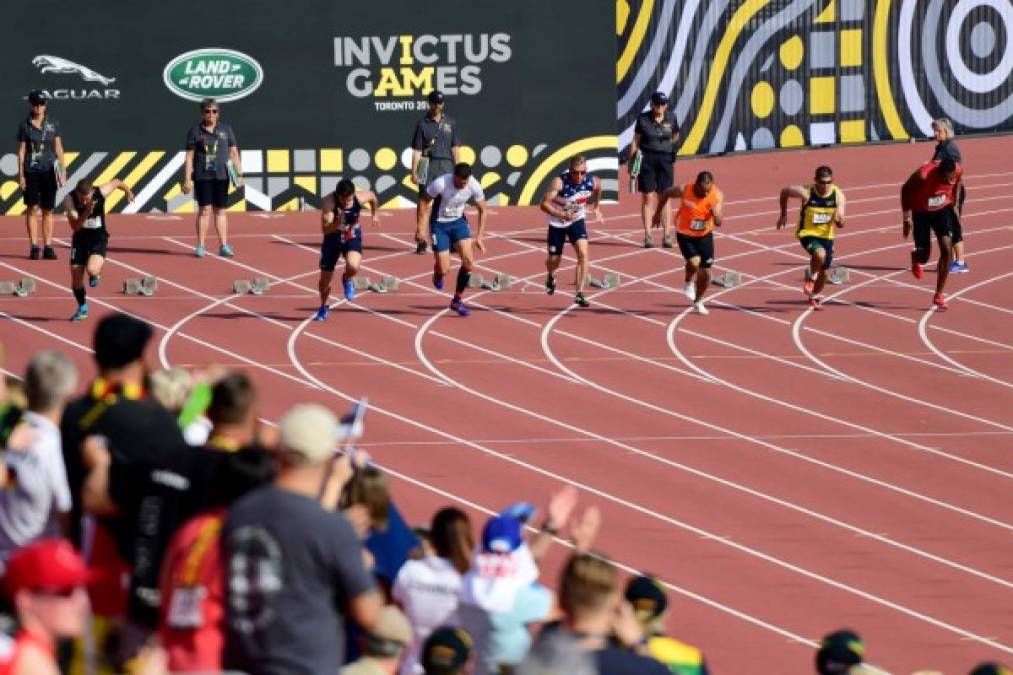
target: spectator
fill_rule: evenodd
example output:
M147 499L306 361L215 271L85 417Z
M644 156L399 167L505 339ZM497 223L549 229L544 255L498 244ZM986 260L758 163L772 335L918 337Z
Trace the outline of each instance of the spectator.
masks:
M433 630L441 626L457 626L459 621L457 611L462 578L469 568L474 545L470 521L465 513L453 507L440 509L434 516L428 533L432 551L420 560L408 560L401 569L393 586L393 599L403 607L411 623L415 638L401 668L401 675L416 675L423 671L419 660L421 647Z
M934 137L937 142L933 153L932 161L941 161L945 159L949 159L958 164L963 165L962 155L954 139L955 133L952 122L947 118L934 119L931 125ZM965 244L962 238L961 240L953 243L953 258L950 264L950 273L957 274L969 272L965 259ZM965 185L961 183L959 187L959 193L957 199L960 213L966 197Z
M361 647L362 657L340 669L340 675L393 675L398 672L398 664L413 638L411 626L407 618L401 610L391 604L380 609L377 621L372 630L363 637Z
M335 510L342 485L349 479L351 468L347 454L335 456L339 435L336 417L319 405L297 405L281 419L278 475L272 483L247 494L230 507L223 533L226 576L226 634L225 667L247 671L253 675L296 672L331 673L345 660L344 622L346 615L368 632L375 626L381 602L373 581L362 562L361 546L349 522Z
M0 490L0 574L6 560L13 551L37 538L62 536L63 528L56 519L71 511L71 499L63 458L59 423L68 399L77 386L77 370L68 357L57 351L40 351L30 360L26 368L25 381L28 405L20 420L25 434L23 444L6 452L0 462L0 484L8 489Z
M472 657L472 640L469 634L462 628L442 627L433 631L425 641L421 652L421 666L425 675L464 675Z
M16 675L56 675L60 672L56 654L57 640L79 636L83 633L88 609L88 598L84 588L93 578L80 557L68 541L58 539L40 539L17 551L10 557L4 582L20 622L20 631L7 653L0 653L0 672Z
M846 629L842 629L826 635L822 640L816 654L816 672L820 675L840 675L846 673L850 673L850 669L863 663L865 648L861 638L853 631Z
M629 580L625 592L625 598L631 604L635 615L646 637L646 650L648 654L668 667L671 672L680 675L707 675L708 671L702 652L697 648L664 635L668 604L665 592L656 579L649 576L639 576Z
M1013 670L1008 666L1003 665L996 662L987 662L979 665L972 670L968 675L1013 675Z

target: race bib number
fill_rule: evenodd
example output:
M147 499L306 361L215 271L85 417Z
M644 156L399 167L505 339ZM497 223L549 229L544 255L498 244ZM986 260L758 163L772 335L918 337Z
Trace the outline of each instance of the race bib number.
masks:
M826 213L814 213L812 217L812 221L814 225L824 225L830 222L832 218L832 214Z
M464 211L465 203L454 203L452 202L445 205L441 208L441 216L446 219L455 219L460 218Z
M695 231L702 231L706 230L709 221L703 220L692 220L690 223L690 230Z
M946 195L934 195L928 199L927 204L928 208L937 208L943 206L946 202Z
M342 241L347 242L355 238L357 234L357 225L353 224L354 225L344 225L341 230L342 234Z
M167 617L169 626L182 629L190 629L202 627L204 622L202 608L202 603L207 594L206 588L202 586L175 588L171 595Z
M97 216L93 216L84 221L82 225L83 229L100 229L102 226L101 218Z

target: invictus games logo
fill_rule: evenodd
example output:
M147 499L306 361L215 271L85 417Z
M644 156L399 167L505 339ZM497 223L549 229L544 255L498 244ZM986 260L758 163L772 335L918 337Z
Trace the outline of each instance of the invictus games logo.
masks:
M183 98L196 101L206 98L215 98L221 101L237 100L249 95L259 87L263 80L263 70L258 62L247 54L227 49L209 48L191 51L178 56L168 63L163 72L163 79L170 91Z
M506 63L512 57L511 36L505 33L464 34L334 37L334 63L336 67L349 69L344 82L349 93L358 98L373 97L376 110L408 110L427 107L422 96L435 88L450 96L479 94L483 86L483 65L489 63Z
M96 83L100 86L84 86L76 88L56 88L42 87L43 94L48 98L58 100L96 100L119 99L121 90L108 87L117 79L103 75L88 67L58 56L43 54L32 58L32 64L39 69L42 74L77 75L86 83Z

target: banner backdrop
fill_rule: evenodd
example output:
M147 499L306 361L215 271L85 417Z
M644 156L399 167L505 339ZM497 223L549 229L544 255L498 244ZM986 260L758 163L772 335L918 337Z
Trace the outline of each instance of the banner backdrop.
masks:
M71 183L86 175L100 182L116 176L133 185L139 199L127 207L118 194L110 200L117 211L192 211L192 198L181 194L182 152L188 128L199 121L199 100L213 96L221 102L222 120L234 126L241 149L248 187L231 197L233 209L288 209L304 200L313 205L343 176L377 192L384 207L413 204L417 187L410 182L407 150L415 123L426 112L425 95L434 87L446 93L448 115L458 120L464 161L471 161L493 204L537 203L550 178L564 168L569 155L584 153L611 193L616 194L615 65L614 0L542 3L529 0L498 5L460 0L423 4L406 0L383 0L371 3L246 0L242 2L95 3L71 9L63 0L37 0L8 7L0 31L4 68L0 99L9 130L9 146L0 156L0 212L21 213L14 135L27 110L26 93L38 87L51 99L49 115L61 124Z

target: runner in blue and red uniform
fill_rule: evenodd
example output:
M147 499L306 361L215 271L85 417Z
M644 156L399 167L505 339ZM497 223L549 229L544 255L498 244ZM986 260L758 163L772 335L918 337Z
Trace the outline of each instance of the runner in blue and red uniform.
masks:
M546 268L548 273L545 284L546 292L551 296L556 290L555 273L561 262L564 245L568 238L577 256L576 275L576 291L574 303L583 308L589 307L589 303L584 296L588 267L588 235L585 221L586 211L589 206L598 220L602 219L599 207L601 196L601 181L587 172L586 160L581 154L570 159L568 171L554 178L540 205L541 210L549 216Z
M345 263L342 279L344 296L350 302L355 296L354 276L358 273L362 257L362 233L359 219L361 210L364 204L369 206L372 224L376 225L377 197L372 191L357 191L351 179L342 179L337 185L335 191L324 198L321 209L321 225L324 237L321 247L319 289L321 303L313 320L322 321L327 318L329 311L328 301L331 288L331 282L338 259L343 256Z
M940 250L937 272L936 291L932 302L941 310L946 309L946 299L943 292L949 273L952 254L952 245L963 240L960 212L962 205L958 205L956 199L960 189L962 168L950 158L925 163L904 182L901 192L901 204L903 212L903 236L906 241L913 231L915 247L911 254L911 270L916 279L922 279L924 265L928 262L931 251L931 233L935 234Z

